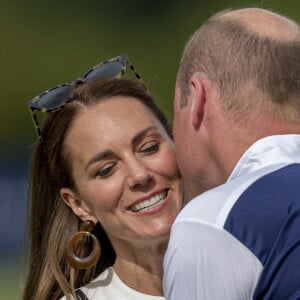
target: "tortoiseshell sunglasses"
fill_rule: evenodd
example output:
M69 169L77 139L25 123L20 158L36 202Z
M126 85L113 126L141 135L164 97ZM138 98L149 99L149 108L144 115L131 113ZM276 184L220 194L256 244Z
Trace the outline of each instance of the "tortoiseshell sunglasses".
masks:
M38 137L40 142L44 141L43 140L37 116L35 111L48 112L53 112L61 109L71 100L70 96L75 87L80 84L93 79L108 78L118 78L124 75L126 70L127 64L134 74L137 79L141 80L141 78L131 63L126 55L120 55L120 56L107 60L98 64L89 70L81 77L77 79L70 82L61 84L47 90L37 96L28 102L36 131Z

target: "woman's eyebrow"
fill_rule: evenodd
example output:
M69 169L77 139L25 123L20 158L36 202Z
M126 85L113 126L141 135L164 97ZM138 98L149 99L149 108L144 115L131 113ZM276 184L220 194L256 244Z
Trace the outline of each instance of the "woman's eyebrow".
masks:
M96 162L113 156L113 151L109 150L104 150L106 151L100 152L98 153L93 156L87 163L85 167L85 171L86 170L90 167L89 166Z
M134 145L138 143L139 143L139 141L143 139L148 132L152 130L157 130L157 126L151 125L135 135L132 139L132 145Z

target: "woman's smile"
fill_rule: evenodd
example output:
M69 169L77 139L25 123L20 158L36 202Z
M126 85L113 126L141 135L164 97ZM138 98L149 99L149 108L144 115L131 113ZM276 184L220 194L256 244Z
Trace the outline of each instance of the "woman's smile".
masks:
M167 190L163 190L165 191L156 194L144 200L138 200L138 202L130 207L130 210L134 212L144 212L153 213L154 208L156 208L162 204L166 198L167 194Z

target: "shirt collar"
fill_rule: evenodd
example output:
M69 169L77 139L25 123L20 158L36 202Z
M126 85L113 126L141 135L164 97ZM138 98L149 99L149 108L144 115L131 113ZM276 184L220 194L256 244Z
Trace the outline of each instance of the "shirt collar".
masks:
M228 182L238 177L252 172L271 165L279 163L279 164L300 163L300 134L288 134L286 135L275 135L266 137L259 140L249 147L247 151L243 154L233 170L228 180Z

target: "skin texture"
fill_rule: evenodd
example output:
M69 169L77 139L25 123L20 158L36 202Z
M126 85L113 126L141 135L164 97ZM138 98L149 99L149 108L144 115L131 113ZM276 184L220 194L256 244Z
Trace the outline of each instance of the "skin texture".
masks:
M142 292L161 295L162 261L164 252L166 248L171 226L182 205L182 189L179 171L176 164L174 146L164 129L149 109L133 98L115 97L89 107L82 110L75 120L67 135L65 142L65 148L72 162L72 174L75 182L76 190L61 188L61 195L65 202L72 208L73 212L83 220L91 220L95 223L100 222L111 241L117 256L114 268L123 281L133 288ZM165 197L159 204L137 212L135 205L161 193ZM140 278L149 278L150 285L142 284ZM126 270L124 275L122 270Z

